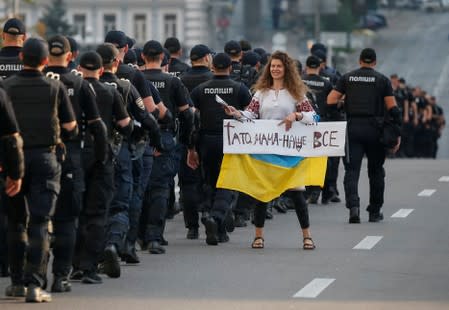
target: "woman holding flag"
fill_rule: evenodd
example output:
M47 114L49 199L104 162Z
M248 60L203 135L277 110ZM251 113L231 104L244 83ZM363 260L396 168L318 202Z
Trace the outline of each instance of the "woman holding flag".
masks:
M285 52L277 51L272 54L266 67L261 76L253 87L256 92L250 104L244 111L240 111L231 106L225 107L225 112L237 119L243 118L258 119L282 120L278 125L284 125L287 132L292 126L293 122L297 121L308 124L318 122L318 117L311 105L306 96L307 87L302 81L294 60ZM303 240L303 249L308 250L313 250L315 245L311 237L308 210L306 201L303 194L305 187L298 187L296 188L288 188L287 194L293 201L295 205L295 210L302 230ZM263 231L266 213L267 203L259 200L254 212L255 238L252 244L252 248L264 248L264 243ZM268 155L273 156L283 161L302 160L302 158L288 156Z

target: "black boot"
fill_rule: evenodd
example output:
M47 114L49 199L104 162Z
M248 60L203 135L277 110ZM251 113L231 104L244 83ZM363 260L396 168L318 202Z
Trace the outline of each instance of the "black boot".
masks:
M139 264L140 262L140 260L136 252L135 246L131 244L131 243L127 241L125 244L125 248L124 252L121 257L122 261L124 261L128 264Z
M204 218L204 223L206 231L206 243L209 245L218 245L218 225L213 217L210 216L205 219Z
M55 275L54 274L54 279L53 283L51 287L51 292L55 292L59 293L66 292L70 292L71 290L71 285L68 280L67 276Z
M117 250L114 244L109 244L106 248L104 252L104 260L103 265L105 274L112 278L119 278L121 273L119 258L117 251Z
M349 223L353 224L356 223L360 223L359 207L351 207L349 211Z

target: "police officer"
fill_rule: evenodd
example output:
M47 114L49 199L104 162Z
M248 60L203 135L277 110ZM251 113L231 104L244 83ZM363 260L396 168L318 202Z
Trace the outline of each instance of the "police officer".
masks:
M23 140L19 133L19 129L10 99L8 97L3 89L0 89L0 168L1 171L6 173L6 182L5 193L11 197L15 196L21 189L24 172Z
M198 216L199 207L202 201L201 197L202 189L202 183L200 171L192 169L187 165L187 146L182 146L181 159L179 174L180 190L180 194L183 204L183 212L185 224L188 230L187 235L187 239L198 239L199 235L199 214ZM179 77L190 93L196 86L213 78L213 73L209 70L212 62L211 50L205 44L194 45L190 52L190 59L193 67ZM199 114L195 114L196 122L199 126Z
M10 100L2 88L0 91L0 162L1 182L6 184L2 185L2 193L0 193L0 205L1 209L0 227L2 228L1 241L2 247L0 250L0 277L6 277L9 275L8 268L8 261L6 232L7 224L6 226L7 218L2 214L6 212L6 204L7 196L14 196L20 191L24 170L23 147L23 141L18 132L19 131L16 119ZM6 173L6 181L4 179Z
M119 51L118 59L120 62L116 75L121 79L127 79L135 86L139 93L147 110L155 115L157 118L162 119L166 117L165 113L167 110L165 106L161 102L160 98L159 98L157 89L152 84L148 82L140 71L124 63L124 56L129 50L127 37L124 32L117 30L113 30L108 32L105 38L105 43L111 43L115 45ZM168 118L171 115L167 115Z
M319 75L321 62L316 56L312 55L306 59L306 71L301 78L310 90L310 97L312 97L316 111L320 116L320 121L327 121L327 97L332 89L331 83L326 79ZM336 184L338 173L338 165L339 158L329 157L328 162L325 181L322 194L322 203L327 204L330 199L334 199L337 195ZM309 203L316 203L320 194L320 187L311 187L307 189L310 190Z
M318 43L313 44L310 51L312 55L318 57L321 61L320 75L321 75L326 78L329 79L333 86L335 86L338 80L340 79L341 75L336 69L328 66L327 63L327 47L323 44L318 42Z
M162 154L158 154L155 158L150 178L148 206L148 223L146 239L149 243L149 251L153 254L164 254L165 250L161 243L163 239L163 233L165 225L165 219L170 192L170 185L176 173L174 152L175 148L174 135L175 137L175 126L174 121L164 122L159 122L162 132L162 140L165 150ZM145 69L143 72L146 78L153 83L160 93L162 100L172 115L177 115L180 122L180 143L187 144L191 134L193 126L193 112L188 103L189 101L188 95L182 83L178 78L166 73L162 72L161 66L164 56L163 47L159 42L152 40L147 42L144 46L142 54L145 62Z
M25 26L22 21L16 18L12 18L7 20L3 27L2 40L3 47L0 51L0 77L6 78L23 69L23 65L19 58L19 54L26 39L26 30Z
M368 165L368 174L370 186L370 196L368 208L370 222L379 222L384 218L381 210L384 200L385 175L384 164L386 156L385 146L381 142L381 131L378 127L383 126L383 118L387 118L393 123L400 127L401 115L394 98L392 88L389 79L374 69L376 62L376 52L369 47L361 51L359 60L360 68L344 75L339 81L335 89L331 91L327 99L328 106L331 117L337 113L337 103L344 95L346 96L344 105L348 121L348 148L344 162L345 166L344 186L346 201L346 206L349 210L349 223L361 223L359 214L360 200L358 193L358 183L363 156L367 155ZM396 152L400 144L400 136L392 150Z
M226 43L224 47L224 52L230 56L231 60L231 69L230 78L237 81L240 81L241 72L242 66L241 62L242 54L242 50L240 45L237 41L231 40Z
M169 123L172 119L172 115L161 100L159 92L150 81L145 78L142 72L123 63L124 55L129 51L127 37L124 32L117 30L113 30L108 32L105 38L105 42L114 44L120 52L117 58L121 61L116 74L121 79L127 79L135 86L139 93L148 112L152 113L161 123ZM143 220L147 218L146 213L147 209L145 205L142 206L145 189L147 188L151 172L151 168L153 164L153 147L148 144L144 154L141 158L133 161L133 172L134 182L131 205L134 211L142 208L141 223L139 226L139 231L140 239L143 240L144 228L146 225ZM142 57L141 53L137 52L138 56ZM135 234L132 231L131 235Z
M74 261L75 269L82 271L82 283L97 284L103 282L97 273L97 265L100 254L104 252L104 271L109 277L116 278L120 277L120 268L117 250L113 247L108 247L104 250L106 217L114 193L112 153L101 163L93 154L94 143L88 133L83 154L83 163L85 168L86 186L85 204L80 218L79 237L77 241L77 253ZM83 77L89 82L96 94L96 101L101 117L107 128L108 136L111 145L113 138L113 130L115 129L125 137L129 137L133 129L133 124L126 110L122 96L113 86L104 84L98 80L103 72L101 56L95 52L85 52L80 59L79 70L83 73ZM79 278L80 273L76 272L74 279Z
M177 37L170 37L165 40L164 47L170 52L169 63L168 72L174 76L179 77L183 73L190 69L188 65L180 60L183 52L182 51L181 45Z
M24 141L25 164L26 170L24 180L24 185L19 193L11 199L8 215L8 236L9 258L12 284L7 291L7 295L14 296L24 295L27 286L26 302L34 302L51 301L51 295L42 289L45 283L46 275L46 261L49 249L48 226L49 220L55 208L56 202L60 187L61 168L56 153L57 145L61 143L61 139L69 139L77 135L77 126L73 110L65 88L61 82L44 77L41 72L48 60L48 47L46 43L38 39L31 38L26 41L22 50L20 57L24 65L24 69L4 82L4 87L12 101ZM29 213L29 219L27 223L27 213Z
M213 75L210 68L212 61L212 51L207 46L202 44L198 44L193 47L190 52L190 59L192 64L192 68L181 75L180 78L183 83L188 89L189 93L197 86L202 83L212 79Z
M19 71L23 68L23 65L19 58L19 53L21 50L26 37L26 28L22 21L15 18L11 18L4 24L2 36L2 47L0 51L0 78L6 78ZM0 254L0 276L8 276L7 259L8 256L7 251L6 234L7 228L6 209L5 202L0 205Z
M256 82L258 78L260 70L261 64L260 62L261 58L256 52L248 51L243 54L241 62L242 64L240 81L246 85L250 89Z
M68 41L69 41L71 54L71 58L68 65L68 69L71 70L69 71L76 70L78 64L77 63L77 59L80 53L79 48L78 42L72 37L67 37Z
M221 104L216 101L216 95L220 96L224 101L238 109L243 109L251 102L251 95L248 89L244 84L231 80L229 75L232 69L231 59L226 53L219 53L213 58L214 79L201 84L192 91L191 98L196 109L200 111L199 143L198 149L201 160L199 161L198 153L193 146L188 150L188 163L191 168L196 169L201 161L202 174L205 176L206 196L211 206L210 214L205 218L203 222L206 228L206 243L209 245L216 245L220 242L226 242L230 240L226 233L225 224L225 220L231 208L231 204L234 198L234 192L215 188L219 173L223 155L223 120L227 117Z
M115 163L115 185L116 191L109 212L107 230L107 247L114 247L119 250L123 259L128 263L139 263L139 259L136 253L135 244L137 237L137 229L140 212L140 206L130 206L133 181L132 158L142 156L142 154L136 154L136 145L142 143L145 145L147 141L145 137L149 132L150 138L150 143L160 151L162 151L160 132L157 121L153 115L147 112L139 93L135 87L128 81L119 79L115 74L119 65L119 61L117 58L119 51L113 44L106 43L97 47L97 52L102 58L104 71L99 81L112 85L117 89L124 99L127 110L134 122L134 127L133 134L130 139L124 139ZM125 244L125 238L128 237ZM133 240L130 239L133 234Z
M56 208L52 221L53 225L54 241L52 249L54 258L52 271L54 275L54 281L51 287L51 292L69 292L71 288L68 278L71 269L76 239L77 224L81 209L85 187L84 176L81 160L81 155L87 128L94 138L96 149L96 157L102 162L107 154L106 128L100 116L96 102L95 94L89 83L78 74L73 73L68 66L72 58L71 46L67 38L60 35L51 37L48 41L49 49L49 60L48 65L44 71L48 77L60 80L66 87L80 129L77 137L68 141L64 141L66 148L66 160L62 163L61 184L61 189Z

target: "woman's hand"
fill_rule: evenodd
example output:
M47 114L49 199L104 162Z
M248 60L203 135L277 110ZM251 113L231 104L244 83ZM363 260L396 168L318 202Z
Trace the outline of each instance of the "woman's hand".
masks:
M295 112L293 112L291 113L285 117L283 121L278 124L278 126L279 126L285 123L285 130L287 131L291 128L294 121L296 121L297 117L297 113Z
M197 152L193 149L189 149L188 151L187 158L187 164L191 169L196 170L199 166L199 156Z
M225 105L224 108L225 113L229 116L231 116L237 119L241 118L241 112L234 107L230 105Z

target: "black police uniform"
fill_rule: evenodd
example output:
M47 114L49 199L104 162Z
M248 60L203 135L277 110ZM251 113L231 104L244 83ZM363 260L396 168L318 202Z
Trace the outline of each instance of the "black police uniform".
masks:
M13 103L24 141L25 163L26 172L21 192L12 198L8 214L9 224L8 240L11 277L13 285L28 285L32 284L43 287L46 276L46 262L49 248L48 227L49 220L54 211L60 188L61 167L55 153L56 146L60 141L59 123L67 123L75 121L75 116L68 97L66 89L60 82L44 77L41 72L33 70L23 70L3 83ZM27 210L29 214L29 219L27 227Z
M306 74L302 76L303 82L308 86L313 96L314 96L317 109L316 113L320 115L320 121L328 121L327 109L327 105L326 103L328 94L331 92L332 88L330 81L321 76L314 74ZM338 168L340 157L329 157L328 162L322 196L322 202L327 203L331 199L337 196L337 188ZM313 195L309 198L314 198Z
M198 169L194 170L187 166L187 147L183 145L179 172L180 192L183 204L183 212L185 224L189 230L189 234L188 238L196 239L198 235L199 221L198 211L202 200L202 185L201 174ZM179 77L190 93L197 86L213 78L213 73L205 66L194 66ZM198 126L199 128L199 116L197 113Z
M346 95L345 102L345 107L348 123L348 150L344 161L345 169L344 185L346 200L346 208L360 208L360 200L358 192L358 184L363 156L366 154L368 161L368 175L370 182L370 195L369 204L367 211L371 214L379 213L384 202L385 172L383 165L385 161L386 153L384 146L380 141L381 132L380 127L384 118L385 110L384 98L388 96L393 96L393 90L389 79L380 73L371 68L363 67L345 74L338 82L334 90Z
M136 144L141 142L149 132L150 138L150 144L161 150L161 141L160 132L157 121L152 114L148 113L145 107L138 91L129 81L120 79L114 74L110 72L104 72L100 79L100 81L113 85L117 89L124 99L127 110L134 122L134 129L131 139L124 139L120 153L122 154L117 157L115 168L115 184L116 190L113 201L110 208L108 220L107 233L107 243L115 244L122 254L123 253L122 257L131 253L134 249L134 245L137 239L137 235L138 221L140 216L141 206L131 204L132 197L131 196L134 170L131 160L132 156L143 156L135 154L136 150ZM125 237L127 242L124 245ZM124 152L129 155L123 155ZM149 143L144 140L145 144Z
M0 277L5 277L9 276L8 267L7 228L7 219L6 215L7 211L7 197L5 192L4 179L6 174L15 179L23 177L23 155L19 158L17 151L23 152L22 147L17 146L17 141L16 141L8 136L19 132L18 126L11 103L4 90L0 88L0 161L0 165L3 169L0 178L1 185L0 186L0 227L1 231L0 236ZM17 162L16 167L9 167L13 162ZM11 172L20 173L16 176L12 176ZM15 152L12 150L18 150Z
M92 124L95 123L102 123L96 102L96 97L94 92L88 82L68 68L59 66L49 66L44 71L47 77L60 80L66 87L79 127L79 133L77 137L69 141L65 141L66 151L67 152L65 160L62 164L61 185L61 190L57 202L57 206L52 220L54 232L54 241L52 249L54 258L52 271L56 278L61 277L65 284L71 269L75 246L78 220L82 207L85 188L84 173L82 165L81 156L82 150L84 146L87 126L91 127L91 132L95 132L95 139L96 143L105 143L106 135L106 129L103 124ZM105 128L97 133L95 130L95 125ZM52 287L52 291L64 290L64 287ZM89 126L88 121L94 121Z
M240 81L241 77L242 66L241 62L237 61L232 61L231 63L231 67L230 78L235 81Z
M15 74L23 69L23 65L21 60L19 58L19 54L23 48L20 47L3 47L0 51L0 77L7 78L14 74Z
M179 76L186 72L190 69L190 66L185 63L181 61L177 58L172 58L174 57L170 58L169 63L168 72L172 75L176 77L181 77Z
M192 91L191 98L195 106L200 112L199 147L199 153L201 160L201 167L204 178L206 193L206 198L211 207L210 215L218 226L218 235L208 238L208 244L215 244L219 241L226 241L226 233L224 229L224 224L225 218L230 210L234 195L232 191L220 189L216 189L216 183L219 175L223 154L223 120L229 118L225 113L222 105L216 102L215 97L218 94L224 101L238 109L242 110L251 102L251 95L248 89L244 84L234 81L228 76L213 76L215 77L211 80L201 84Z
M0 51L0 77L4 79L9 77L23 69L23 64L19 58L19 54L22 49L21 47L3 47ZM6 213L6 207L0 207L0 241L5 239L5 242L0 242L0 251L4 254L0 254L0 265L3 265L2 270L6 272L0 272L7 276L7 245L6 241L7 221L5 211ZM2 262L1 255L5 258L4 264Z
M85 145L82 155L86 186L85 201L80 218L80 226L78 230L78 237L74 262L74 269L84 271L85 276L96 272L97 265L100 255L104 250L106 218L108 210L114 194L114 184L113 184L114 172L111 150L107 160L100 163L94 155L94 144L88 131ZM108 135L108 139L112 141L112 133L115 127L115 122L129 117L124 105L123 99L116 89L112 86L106 85L99 81L93 78L86 78L95 92L97 105L101 117L107 128Z
M154 159L153 167L150 178L149 189L149 195L145 196L144 208L148 208L147 228L146 235L144 238L146 242L151 242L156 249L152 253L163 253L163 249L157 244L163 241L163 234L165 226L165 220L170 194L170 186L176 173L176 166L175 143L174 139L175 133L175 124L174 119L164 123L159 122L161 130L162 142L164 146L164 152L159 156ZM152 82L159 92L162 100L167 108L174 116L178 114L178 107L188 104L189 98L184 86L179 79L169 74L165 73L160 69L143 70L146 79ZM180 113L181 128L180 129L180 140L186 140L181 137L190 136L191 127L183 123L182 118Z
M190 94L194 88L200 84L209 80L213 78L213 74L208 67L204 66L193 66L193 67L179 76L181 80L184 85L188 90Z

